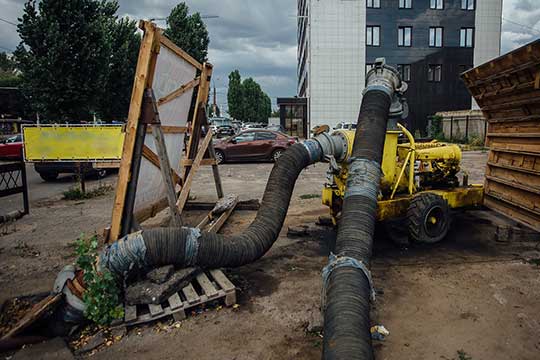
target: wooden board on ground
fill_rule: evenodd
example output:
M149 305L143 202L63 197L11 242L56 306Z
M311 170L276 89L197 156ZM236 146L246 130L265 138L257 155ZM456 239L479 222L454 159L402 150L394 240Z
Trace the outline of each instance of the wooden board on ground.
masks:
M540 232L540 39L498 58L464 73L462 77L469 90L481 108L488 123L488 131L485 143L490 149L486 172L484 205L535 230Z
M223 304L230 307L236 303L236 288L221 270L212 270L199 274L194 281L183 289L173 294L168 300L161 304L157 305L148 305L126 306L124 320L123 324L117 324L117 326L131 326L157 320L171 316L177 321L184 320L189 312L201 306L210 303Z

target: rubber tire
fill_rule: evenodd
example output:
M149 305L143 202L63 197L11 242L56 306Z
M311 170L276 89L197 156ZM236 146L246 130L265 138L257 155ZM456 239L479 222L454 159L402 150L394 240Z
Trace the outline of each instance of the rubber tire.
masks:
M282 155L285 150L281 149L277 149L272 152L271 159L274 162L276 162Z
M54 181L57 179L59 174L56 172L39 172L40 177L45 181L49 182Z
M105 169L96 169L96 177L97 179L101 179L105 178L108 174L107 170Z
M223 151L219 150L215 150L216 159L216 163L219 164L223 164L225 161L225 157Z
M440 196L434 193L424 192L413 197L407 211L407 224L410 240L414 242L432 244L436 243L444 239L448 232L450 225L450 214L447 202ZM443 221L442 225L432 233L430 234L425 225L430 214L436 208L440 209L439 217L439 221Z

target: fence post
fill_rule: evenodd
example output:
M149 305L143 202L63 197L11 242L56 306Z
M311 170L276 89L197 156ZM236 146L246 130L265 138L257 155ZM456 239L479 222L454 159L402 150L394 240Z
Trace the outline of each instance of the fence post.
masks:
M469 135L468 137L469 129L469 115L467 115L466 118L466 123L465 136L465 140L468 144L469 140Z
M453 139L453 116L451 116L450 119L450 140L452 143Z

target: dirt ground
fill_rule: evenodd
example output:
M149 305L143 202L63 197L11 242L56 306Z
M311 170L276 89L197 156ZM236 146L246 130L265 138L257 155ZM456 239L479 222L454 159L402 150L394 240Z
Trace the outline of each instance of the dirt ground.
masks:
M388 241L382 231L377 233L372 269L378 295L372 311L373 324L382 324L391 332L386 341L374 343L377 359L487 359L540 359L540 267L521 261L520 254L534 248L537 243L495 243L495 228L485 217L483 211L469 211L456 216L449 236L443 243L428 247L399 248ZM251 265L226 271L239 290L238 308L210 309L200 314L190 316L176 327L156 324L134 328L120 341L93 354L90 358L141 359L319 359L322 347L322 337L304 331L312 312L318 312L321 290L321 271L335 239L335 230L322 227L307 237L291 238L286 237L287 227L313 223L327 211L318 198L302 200L300 195L319 194L325 178L326 167L322 164L306 169L299 178L284 227L276 244L262 259ZM81 201L66 201L54 197L33 202L30 215L20 220L8 235L0 236L0 302L10 297L49 291L57 272L72 260L73 242L80 233L100 233L109 222L113 197L111 193L99 198ZM220 166L225 192L238 194L242 200L261 198L272 164L233 164ZM469 183L482 182L487 153L468 152L464 154L463 168L469 173ZM210 169L201 171L192 192L198 202L215 200ZM236 211L223 229L222 233L239 233L254 218L254 212ZM193 221L202 215L192 214Z

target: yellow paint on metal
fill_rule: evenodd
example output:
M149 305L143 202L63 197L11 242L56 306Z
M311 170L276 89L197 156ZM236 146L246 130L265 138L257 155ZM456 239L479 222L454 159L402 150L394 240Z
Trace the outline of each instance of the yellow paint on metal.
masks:
M120 125L101 125L99 126L23 126L23 132L25 159L28 161L104 161L117 160L121 159L124 138L124 134Z

